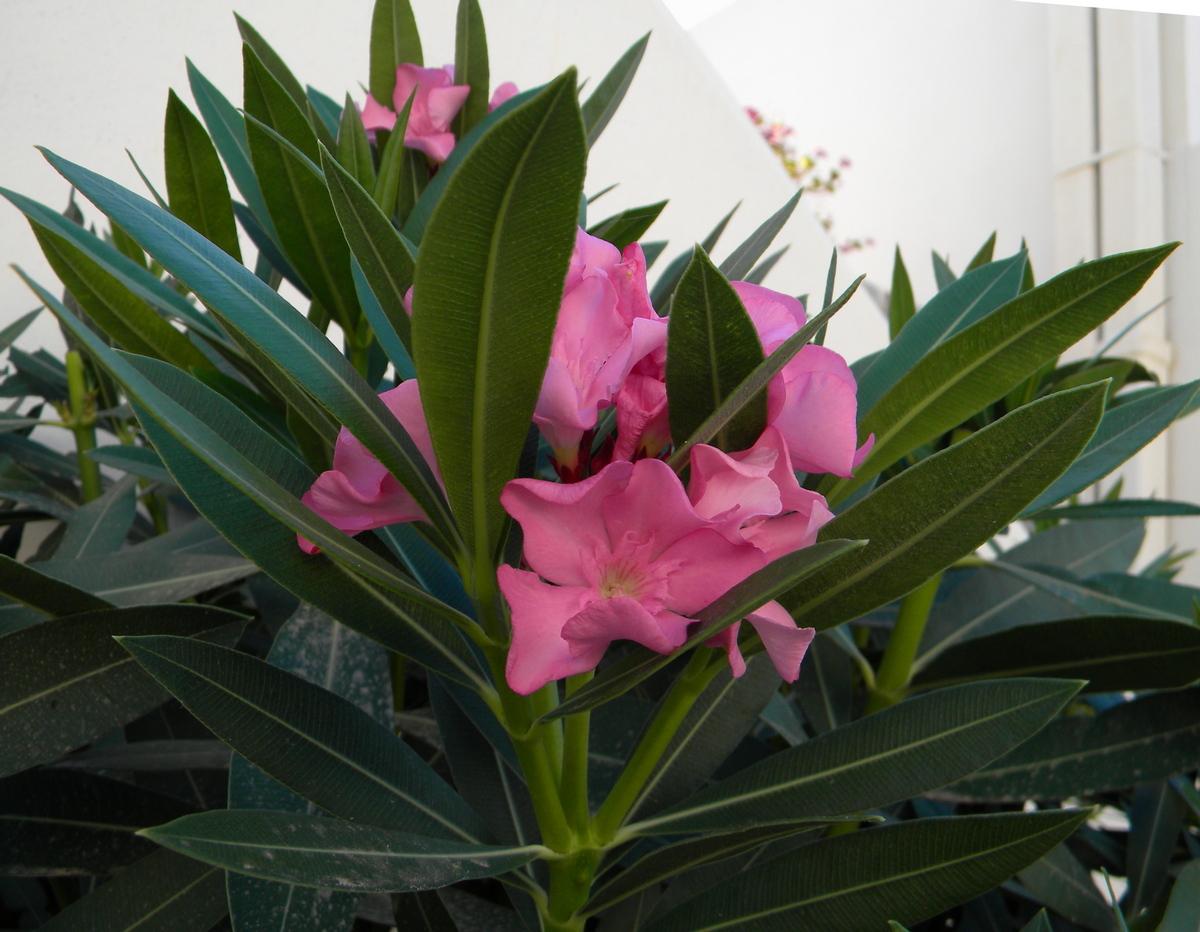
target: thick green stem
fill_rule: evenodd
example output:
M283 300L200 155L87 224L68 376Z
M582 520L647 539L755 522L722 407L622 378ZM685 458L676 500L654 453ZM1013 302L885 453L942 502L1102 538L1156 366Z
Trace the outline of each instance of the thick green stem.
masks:
M587 903L600 852L592 846L575 851L563 860L550 862L550 894L545 929L557 932L582 932L586 919L578 915L579 910Z
M561 783L561 796L565 813L574 833L580 840L589 840L591 832L588 798L588 756L590 732L590 712L585 711L565 718L564 727L563 761ZM566 693L568 697L592 679L593 674L588 672L567 678Z
M100 496L102 490L99 464L85 454L96 447L95 424L96 420L94 400L88 391L82 357L77 351L69 351L66 356L69 408L68 424L75 436L76 452L81 481L81 494L83 502L89 502Z
M720 668L720 664L708 665L712 649L698 646L683 672L676 680L660 706L654 719L644 733L612 790L593 820L594 837L601 843L607 843L613 839L693 704Z
M911 677L912 667L942 576L940 572L905 597L879 668L874 688L871 690L866 710L868 715L900 701Z

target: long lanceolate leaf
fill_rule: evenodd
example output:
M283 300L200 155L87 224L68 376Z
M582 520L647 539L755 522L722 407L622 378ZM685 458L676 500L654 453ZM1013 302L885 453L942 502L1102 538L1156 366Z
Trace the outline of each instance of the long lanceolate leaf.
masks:
M1088 817L1090 809L1060 812L999 814L953 818L928 818L827 839L756 867L753 874L737 875L645 926L645 932L774 932L783 928L843 932L882 928L892 916L909 925L988 891L1060 843Z
M1122 464L1160 433L1182 414L1200 387L1200 381L1165 387L1153 391L1133 401L1110 408L1105 414L1093 438L1075 463L1026 510L1027 515L1049 507L1081 491Z
M223 872L219 869L167 850L159 850L142 859L88 895L73 903L41 928L50 932L75 932L86 929L90 932L207 932L226 915Z
M401 596L406 604L402 616L439 668L453 676L487 690L486 682L479 679L474 659L450 625L473 629L472 621L422 590L374 552L337 530L300 502L296 495L159 387L130 361L108 348L90 330L66 311L51 294L30 283L68 328L104 367L118 378L133 402L149 412L167 434L200 458L230 484L278 520L370 580ZM193 392L213 394L194 382L189 384ZM137 365L154 367L153 361L143 360Z
M781 208L765 221L720 264L720 272L730 280L739 280L749 273L758 260L770 246L774 239L790 218L803 192L799 191Z
M1018 409L985 429L904 471L824 526L821 535L871 537L870 545L820 574L781 600L799 622L824 629L858 616L903 595L984 543L1015 518L1020 511L1073 461L1094 431L1103 410L1104 386L1092 386L1059 393Z
M527 103L510 112L481 138L451 179L424 233L415 273L412 339L423 405L449 497L469 552L479 570L490 573L505 517L499 502L500 490L516 473L546 365L572 246L585 166L583 127L575 97L573 70L567 72Z
M587 146L592 146L599 137L621 103L638 69L650 37L648 32L627 50L598 84L596 89L582 107L582 114L587 132Z
M698 246L674 294L670 318L666 369L671 435L682 438L690 437L742 381L764 361L763 348L754 325L736 292ZM766 427L767 405L765 392L759 392L715 435L716 446L728 451L750 448Z
M737 384L705 420L686 439L678 440L674 452L667 462L678 471L689 462L691 448L699 443L706 443L715 436L761 393L765 392L767 385L802 348L809 343L828 322L850 299L866 276L859 276L836 300L778 347Z
M143 833L168 848L217 865L263 878L314 887L381 892L405 892L438 888L463 880L492 876L519 867L548 850L541 846L505 847L470 844L290 813L219 810L186 817Z
M629 836L739 830L770 822L846 814L893 803L937 788L980 767L1038 732L1067 702L1082 683L1065 680L1016 679L954 687L909 700L777 754L703 790L659 814L624 827L621 834Z
M198 297L262 351L280 361L309 395L355 435L403 484L448 541L458 538L440 489L428 465L404 429L344 357L316 327L271 288L187 226L144 199L90 171L47 152L46 157L72 183L126 230L175 277L186 284Z
M460 797L405 743L354 704L306 680L242 653L186 639L158 636L119 639L132 656L217 735L275 779L334 816L390 829L476 842L483 834L482 824Z
M664 655L643 648L634 650L602 671L598 676L557 707L543 716L543 721L550 721L593 708L622 694L685 652L697 646L808 578L845 555L864 546L866 542L859 540L830 540L794 552L778 559L747 578L696 614L699 625L695 633L673 653Z
M934 348L901 377L859 421L859 434L862 439L874 432L876 444L853 478L836 480L824 490L832 504L840 501L916 447L953 428L1011 390L1050 359L1068 348L1113 314L1138 291L1177 244L1102 258L1069 270L1022 295Z
M148 712L164 700L163 690L143 673L111 638L116 633L193 635L244 620L241 616L208 606L172 605L94 611L46 622L9 634L0 640L0 664L6 672L0 684L0 775L7 775L53 759Z

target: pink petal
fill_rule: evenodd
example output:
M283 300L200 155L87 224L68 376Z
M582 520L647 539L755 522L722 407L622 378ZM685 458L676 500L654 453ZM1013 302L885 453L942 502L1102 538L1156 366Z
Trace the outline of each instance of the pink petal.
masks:
M679 478L671 468L660 460L644 459L633 464L629 481L622 494L606 499L602 505L609 540L615 545L627 538L648 546L648 557L652 561L682 538L699 529L708 527L709 522L695 513ZM611 469L618 464L614 463L605 469Z
M389 474L385 473L373 492L355 485L345 473L331 469L318 476L311 488L302 496L301 502L339 529L351 535L365 531L398 523L426 519L424 512L407 491ZM316 553L320 548L298 534L298 543L305 553Z
M771 474L780 455L776 450L757 446L751 450L731 455L706 444L700 444L691 450L691 476L688 488L689 498L698 514L708 519L721 521L721 531L735 543L741 540L739 530L743 522L753 517L778 515L782 508L780 489Z
M677 626L676 639L669 638L656 619L638 600L627 597L594 600L569 619L562 629L562 636L567 642L574 658L593 660L589 669L594 668L613 640L632 640L661 654L668 654L686 640L686 626Z
M369 93L367 99L362 108L362 116L364 127L367 131L384 130L391 130L395 124L396 116L395 112L378 103Z
M495 89L489 103L489 112L497 108L510 99L518 93L518 89L516 84L512 82L504 82Z
M452 83L452 78L441 68L426 68L410 63L404 63L397 67L395 87L393 93L393 106L398 113L419 85L426 89L438 88ZM414 100L414 112L417 108L417 101Z
M770 352L805 324L806 318L804 306L798 299L748 282L732 282L732 286L741 299L755 325L766 352Z
M662 564L675 564L667 578L669 597L663 601L664 607L690 617L769 562L762 552L750 544L733 544L714 528L703 527L681 538L659 555L658 562ZM660 462L655 460L643 460L634 465Z
M455 85L453 86L431 88L428 93L426 105L426 111L429 120L433 127L443 132L448 130L452 121L465 102L470 93L470 85Z
M801 662L816 632L814 628L798 628L788 612L777 602L771 601L747 617L759 635L778 673L785 682L793 682L798 678Z
M822 346L807 345L770 385L768 421L779 429L785 440L795 468L809 472L826 472L841 476L851 476L857 445L856 413L857 409L855 380L845 361L836 353Z
M380 399L405 429L423 457L430 466L439 484L444 486L433 448L427 422L423 409L418 381L411 378L392 389L379 394Z
M740 621L724 629L716 635L704 642L706 647L725 650L733 678L739 678L745 673L746 664L737 642L737 637L741 625Z
M579 444L585 431L594 427L597 421L597 411L594 405L589 410L583 406L579 390L566 365L561 359L551 357L548 362L547 369L532 418L561 463L576 457Z
M444 133L415 137L406 132L405 141L405 146L421 151L433 162L438 163L445 161L454 147L455 139L452 133Z
M638 374L630 374L616 397L617 440L613 453L613 460L632 460L640 452L651 457L656 456L670 441L665 382L660 379Z
M530 567L547 580L564 585L591 585L595 580L591 570L597 545L607 550L612 548L602 512L604 501L622 492L628 484L633 467L630 463L612 463L595 475L578 483L567 484L531 479L510 480L501 495L501 505L521 525L524 535L524 556Z
M503 565L497 571L499 586L510 608L513 636L506 663L506 681L517 694L528 695L549 682L594 669L603 653L603 648L596 656L576 657L562 634L562 629L567 620L577 614L590 596L590 589L571 586L553 586L541 581L536 574Z

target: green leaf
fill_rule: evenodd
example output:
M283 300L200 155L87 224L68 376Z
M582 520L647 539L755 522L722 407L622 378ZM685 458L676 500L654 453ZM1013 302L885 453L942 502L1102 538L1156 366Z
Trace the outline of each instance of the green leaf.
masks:
M1139 615L1177 620L1190 623L1192 619L1190 603L1182 610L1164 611L1136 600L1123 598L1086 583L1078 581L1069 573L1051 566L1037 567L1026 567L1009 564L1005 561L998 560L990 562L989 567L1008 573L1073 606L1082 613Z
M404 141L407 126L416 94L415 89L398 113L397 118L380 155L380 163L372 193L373 199L385 215L390 218L397 213L401 185L406 182L411 184L411 178L405 178L406 171L410 171L407 152ZM402 222L407 218L401 217Z
M156 851L125 870L83 898L73 903L40 928L46 932L77 932L83 928L93 932L207 932L227 914L223 871L170 851Z
M994 252L996 241L996 232L993 232L973 257L968 264L964 271L964 276L972 271L993 261Z
M7 875L103 875L128 865L154 851L153 844L134 835L135 830L180 817L193 809L179 800L133 784L90 773L60 768L44 768L13 775L0 781L0 869Z
M330 197L347 242L384 314L391 329L402 343L407 355L411 357L412 348L410 318L404 304L404 295L412 285L416 260L401 236L365 189L323 149L321 159Z
M147 447L124 444L114 444L95 448L87 452L88 457L97 462L152 481L173 484L173 480L169 472L162 465L161 459L155 451Z
M7 350L12 344L28 327L43 309L39 307L23 315L0 330L0 352ZM4 189L0 189L0 193L6 193Z
M370 41L369 89L376 101L386 107L391 105L396 81L396 68L405 63L423 65L423 57L420 39L414 15L408 0L376 0L372 15Z
M330 97L308 84L305 88L305 109L320 138L328 147L332 148L343 115L343 107Z
M400 424L339 351L308 320L263 282L174 218L135 195L81 167L46 152L47 158L86 195L122 223L172 275L189 286L207 305L225 315L223 321L241 331L256 348L276 360L312 398L342 424L402 483L442 533L455 540L445 501L428 465Z
M747 274L770 246L774 239L790 218L803 192L801 189L786 204L765 221L718 266L722 274L730 281L740 280Z
M346 700L353 702L386 727L394 723L388 652L303 603L275 636L267 662L325 687ZM347 893L296 887L232 873L227 876L227 891L234 928L272 929L290 932L349 932L358 899ZM228 803L230 809L263 809L315 814L315 808L236 753L230 763Z
M29 607L56 617L72 615L111 608L111 604L91 593L55 579L36 568L19 562L6 555L0 555L0 593Z
M172 213L240 262L241 255L231 200L226 179L217 151L204 127L172 90L169 94L164 130L164 164L167 193Z
M826 524L820 536L871 536L870 545L801 586L782 601L799 623L823 629L857 617L910 591L990 539L1076 457L1093 432L1103 409L1103 387L1087 387L1049 396L1024 407L901 473Z
M202 353L179 331L118 280L69 241L31 220L31 227L51 267L89 318L117 344L131 351L164 359L182 368L210 365Z
M1187 807L1185 802L1167 781L1158 781L1138 786L1134 792L1131 813L1131 827L1126 854L1126 866L1128 885L1122 908L1130 918L1134 918L1153 905L1166 880Z
M1048 916L1045 909L1041 909L1029 923L1024 926L1021 932L1054 932Z
M1064 705L1081 685L1078 681L1024 679L957 686L913 698L794 747L775 754L699 792L654 817L627 825L621 832L630 836L737 830L773 822L849 814L898 802L937 788L974 770L1038 732Z
M365 189L372 190L375 184L376 176L371 148L360 113L347 93L341 117L337 141L337 160L340 166ZM327 167L325 173L327 177L329 172Z
M231 612L200 605L165 605L92 611L35 625L0 637L6 675L0 685L0 775L7 775L56 758L146 713L165 700L164 691L139 669L111 637L116 633L145 634L168 632L187 636L212 631L245 619Z
M650 205L626 209L590 227L587 232L612 244L622 251L630 244L639 240L659 216L668 202L664 200Z
M100 497L76 510L67 524L63 539L55 552L55 560L74 560L116 552L124 542L134 522L137 506L137 481L129 476L113 485Z
M744 408L765 391L771 379L781 371L791 359L825 327L830 318L845 306L866 276L859 276L836 300L782 343L764 360L750 371L686 440L676 443L668 463L678 470L689 461L691 448L698 443L704 443L710 440Z
M802 821L764 826L726 834L704 836L675 843L655 850L631 864L615 877L596 890L582 910L587 914L593 914L604 910L626 898L668 880L687 870L752 850L772 840L784 838L816 827L815 823Z
M904 325L904 333L895 337L858 382L858 403L860 411L870 411L897 381L931 350L1017 296L1024 273L1027 254L1020 252L1010 258L990 264L962 277L936 295Z
M253 876L307 886L388 893L431 889L470 879L493 876L521 866L547 850L539 845L508 847L476 845L298 814L248 810L218 810L188 816L142 833L160 844L213 864Z
M1023 801L1028 798L1055 799L1125 788L1137 783L1163 779L1200 766L1200 689L1192 689L1156 694L1119 704L1095 716L1071 716L1051 722L1041 733L971 776L952 784L943 792L954 798Z
M753 284L760 284L791 246L786 245L757 263L752 270L744 276L744 280Z
M316 476L229 404L187 376L150 361L138 360L139 373L180 407L178 412L203 412L221 423L226 440L211 438L207 449L188 446L147 418L142 424L178 480L216 525L245 553L292 591L356 630L455 679L482 686L475 661L453 625L469 626L472 622L419 588L363 543L336 535L322 541L293 525L292 517L308 523L310 511L296 499L309 487ZM186 454L190 453L211 467L205 456L218 443L237 450L242 468L273 477L275 498L247 494L228 473L211 474ZM391 596L371 584L342 560L333 568L322 557L304 557L289 530L304 534L332 555L347 546L388 578L387 588L398 586L401 591ZM248 497L231 497L238 490ZM287 523L278 523L284 515L290 516Z
M1200 679L1200 629L1189 623L1125 616L1091 616L1021 626L959 644L936 656L912 681L916 689L934 688L993 677L1048 676L1088 680L1085 692L1097 693L1136 690L1181 688Z
M1155 390L1137 400L1111 408L1105 414L1091 441L1071 467L1025 510L1028 515L1040 511L1080 492L1121 465L1168 427L1182 412L1200 387L1200 380L1177 386L1170 386Z
M806 652L804 665L805 673L798 681L797 698L806 720L817 734L823 734L851 721L853 694L853 664L851 658L833 639L834 633L843 629L835 628L815 638Z
M689 709L654 769L643 785L636 801L630 808L629 820L652 815L682 800L701 787L750 732L767 702L779 689L779 678L768 657L761 654L749 659L744 676L736 678L724 671L715 676Z
M480 820L408 745L354 704L306 680L240 652L178 637L119 637L120 644L214 733L280 783L337 817L399 830L474 841L483 834Z
M1186 863L1175 880L1163 919L1156 932L1193 932L1200 927L1200 861L1193 860Z
M250 211L261 227L264 234L270 241L277 243L278 238L253 167L243 116L195 66L189 59L187 65L189 84L197 106L214 143Z
M648 32L636 42L623 54L599 83L595 90L581 108L587 136L587 144L589 148L595 143L618 108L629 88L640 64L650 37Z
M498 500L501 489L515 475L543 378L575 234L575 219L586 166L583 131L574 94L575 74L570 70L493 126L468 154L450 180L429 221L416 264L412 327L413 353L432 442L463 539L479 570L489 572L507 518Z
M546 722L593 708L622 694L680 656L756 610L800 582L818 573L823 567L864 546L865 541L831 540L802 549L781 557L749 576L694 615L699 626L686 642L670 654L662 655L645 648L634 649L599 673L596 677L555 708L544 715L540 721Z
M909 276L901 255L900 248L896 245L892 281L888 310L889 328L889 338L894 341L905 325L915 314L917 310Z
M415 369L407 349L385 313L357 259L352 259L352 268L360 304L375 337L388 360L395 366L396 373L401 381L415 378Z
M672 437L689 438L765 358L755 326L736 292L699 247L675 290L669 322L666 376ZM765 390L758 392L714 435L715 445L729 452L751 448L766 427L767 403Z
M956 818L927 818L835 837L802 848L756 867L752 883L737 875L650 923L644 932L711 932L727 929L762 932L784 928L819 929L823 932L854 932L883 925L892 916L909 925L989 890L1060 842L1087 817L1089 810L1078 811L981 815Z
M1101 897L1089 872L1064 843L1053 849L1041 859L1028 867L1017 876L1021 884L1040 902L1072 922L1100 932L1116 932L1112 909Z
M1139 613L1159 612L1194 624L1195 616L1194 601L1200 597L1200 588L1175 584L1163 579L1118 573L1103 573L1089 579L1087 584L1096 590L1135 604L1139 606Z
M268 209L287 257L314 296L346 330L353 330L358 310L349 262L349 252L321 172L314 164L320 160L317 137L305 114L298 108L249 47L243 46L246 126L252 159Z
M834 504L918 446L957 426L983 407L1000 398L1045 363L1087 335L1135 294L1176 246L1170 245L1107 257L1068 270L1043 285L1028 291L931 350L891 387L859 421L859 438L875 433L875 447L852 479L841 479L827 488L827 497Z
M1179 517L1200 515L1200 505L1187 502L1152 499L1119 499L1110 501L1061 506L1027 514L1031 518L1054 520L1098 520L1120 518Z
M664 270L650 291L651 300L657 310L663 312L668 309L668 303L684 271L692 257L694 252L690 251L677 256ZM740 201L720 220L716 226L700 244L702 250L707 254L711 254L724 230L741 203Z
M466 100L453 121L452 131L459 140L488 113L490 79L487 43L484 19L478 0L459 0L456 23L454 83L460 85L469 85L471 90Z
M939 291L943 290L951 285L958 278L948 264L948 262L935 252L931 252L931 256L937 287Z
M913 671L920 671L938 653L955 644L1016 625L1055 619L1077 614L1071 606L1010 575L989 572L985 569L976 571L931 611ZM1081 578L1108 573L1124 573L1135 559L1144 539L1144 525L1140 520L1124 519L1098 524L1063 524L1043 531L1005 553L1005 560L1013 564L1054 565Z
M243 41L254 53L257 58L302 112L307 109L308 99L303 87L282 59L252 25L235 12L234 14L239 33Z

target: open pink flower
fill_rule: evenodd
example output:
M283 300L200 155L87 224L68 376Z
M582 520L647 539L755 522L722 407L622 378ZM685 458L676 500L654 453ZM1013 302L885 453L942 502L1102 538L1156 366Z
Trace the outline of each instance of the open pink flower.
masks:
M596 426L599 410L610 405L635 364L665 344L667 321L655 313L645 285L645 260L639 244L630 244L622 253L610 244L580 230L577 235L552 344L551 353L534 417L562 469L572 471L578 466L579 446L585 432Z
M495 89L489 102L488 110L491 112L506 102L518 93L518 89L515 83L511 82L504 82Z
M782 511L782 493L750 514L732 515L725 509L712 518L699 514L675 473L661 461L645 458L636 463L614 462L581 483L564 484L528 479L510 481L501 497L505 509L522 525L526 560L533 572L502 566L498 572L500 587L511 609L513 636L506 667L507 682L516 692L527 695L550 681L594 669L613 640L628 639L667 654L685 642L695 613L773 558L750 539L738 540L735 525L750 524ZM782 621L787 612L767 606L747 619L769 631L762 637L782 675L793 681L813 632ZM714 505L716 488L723 480L721 464L707 472L713 495L698 497ZM745 668L734 643L728 650L736 676Z
M839 354L822 346L810 344L804 347L771 382L768 388L768 424L776 426L784 437L795 468L809 472L826 473L848 477L868 454L874 441L873 435L859 448L857 442L857 385L850 368ZM765 353L769 354L805 324L805 309L797 299L751 283L732 282L756 327Z
M336 527L351 535L392 524L426 519L424 512L412 497L376 458L343 426L335 443L332 469L321 474L301 499L303 503ZM397 387L381 394L380 398L405 429L431 468L439 483L441 479L421 403L417 380L407 380ZM320 548L298 534L298 544L307 553L316 553Z
M362 111L364 126L368 131L392 129L398 113L416 89L405 133L405 146L423 151L433 163L444 161L456 143L449 126L470 93L470 85L454 85L454 70L452 64L440 69L423 68L414 64L406 63L398 65L391 109L376 101L369 93Z

